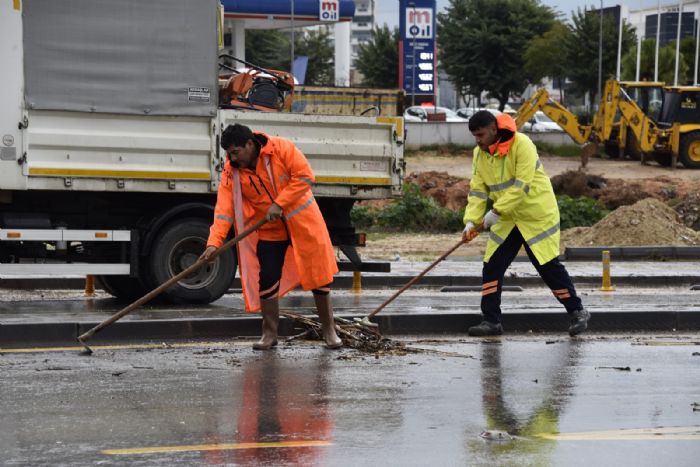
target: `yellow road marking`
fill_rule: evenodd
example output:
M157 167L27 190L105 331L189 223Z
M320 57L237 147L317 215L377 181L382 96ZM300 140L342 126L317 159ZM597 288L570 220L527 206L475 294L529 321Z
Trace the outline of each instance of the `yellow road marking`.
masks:
M310 440L306 441L259 442L257 442L190 445L172 446L159 446L136 448L114 449L101 450L101 454L114 455L154 454L159 453L187 452L204 451L233 450L250 449L285 448L318 447L330 446L332 443L328 441L316 440Z
M627 429L585 432L563 433L542 433L535 436L543 439L561 441L599 441L612 440L616 441L637 440L688 440L695 441L700 440L700 426L692 426L690 427L671 427Z
M162 171L116 170L111 170L67 168L49 168L33 167L29 169L29 175L36 175L63 177L88 177L111 178L161 179L170 180L176 179L181 180L210 180L210 172Z
M13 8L16 10L20 10L21 8L21 0L13 0Z
M134 349L149 349L172 348L191 348L217 346L224 346L228 347L238 345L242 346L248 344L244 342L198 342L192 343L152 344L129 344L107 345L89 345L92 350L111 350ZM62 347L46 347L24 348L0 348L0 353L29 353L52 352L80 351L85 348L81 346L66 346Z

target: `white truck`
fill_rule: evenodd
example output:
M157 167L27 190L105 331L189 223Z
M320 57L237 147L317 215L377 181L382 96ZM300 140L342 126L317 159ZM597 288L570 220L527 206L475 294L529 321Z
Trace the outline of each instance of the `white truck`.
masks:
M403 121L394 117L358 117L239 111L219 106L218 72L219 4L216 0L181 1L161 0L0 0L0 278L13 276L96 275L105 290L122 299L134 299L192 264L204 249L225 156L218 143L223 128L234 122L294 141L308 157L318 179L313 188L334 242L351 260L351 270L366 270L353 248L362 241L350 222L350 210L356 200L389 198L400 192L403 173ZM215 262L171 288L165 295L170 302L207 303L217 299L232 285L236 270L235 252L227 252Z

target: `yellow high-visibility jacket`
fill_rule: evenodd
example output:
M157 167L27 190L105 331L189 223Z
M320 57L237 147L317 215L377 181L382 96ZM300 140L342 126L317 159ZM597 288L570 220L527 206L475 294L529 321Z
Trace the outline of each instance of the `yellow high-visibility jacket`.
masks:
M487 263L499 245L503 243L514 227L518 228L540 264L545 264L558 256L560 251L560 221L558 207L551 183L539 159L535 145L527 135L516 132L515 123L510 116L504 114L497 117L497 125L499 129L504 128L513 132L513 139L497 144L493 155L475 146L474 150L472 176L470 183L470 191L464 217L464 223L472 222L475 226L481 224L484 216L488 210L487 205L489 198L493 203L493 207L501 216L499 222L490 227L490 233L483 261Z

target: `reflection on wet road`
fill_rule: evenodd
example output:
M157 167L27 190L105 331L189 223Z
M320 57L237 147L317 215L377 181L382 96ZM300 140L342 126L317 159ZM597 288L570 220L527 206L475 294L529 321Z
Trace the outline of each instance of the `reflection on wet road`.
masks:
M429 353L374 356L347 349L335 353L299 341L272 352L254 353L246 341L98 347L94 357L81 357L73 350L0 354L2 380L0 439L0 465L94 465L98 463L138 465L669 465L695 465L700 452L700 423L696 409L700 402L697 336L618 338L591 337L573 340L556 336L489 339L447 338L412 340L412 347L431 349Z

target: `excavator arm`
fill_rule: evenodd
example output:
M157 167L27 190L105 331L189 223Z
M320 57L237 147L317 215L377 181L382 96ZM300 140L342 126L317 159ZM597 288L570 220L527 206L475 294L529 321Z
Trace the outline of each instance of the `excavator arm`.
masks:
M550 98L549 94L546 89L541 88L529 99L522 104L518 110L515 119L518 130L537 113L539 109L555 122L578 144L583 144L587 142L591 136L592 126L579 124L576 116L563 106Z
M665 131L660 130L652 119L644 113L637 103L622 89L617 93L620 97L619 101L617 105L623 117L628 124L630 129L636 137L642 151L648 153L655 151L659 136Z

